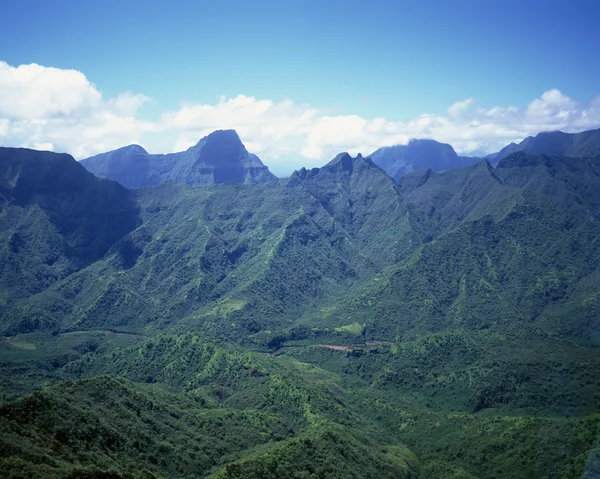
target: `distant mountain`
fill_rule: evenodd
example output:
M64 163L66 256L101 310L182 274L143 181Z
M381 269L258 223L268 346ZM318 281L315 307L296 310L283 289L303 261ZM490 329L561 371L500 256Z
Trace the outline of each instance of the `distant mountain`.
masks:
M512 153L519 151L532 155L544 154L550 156L557 156L579 158L592 157L600 155L600 129L596 129L573 134L565 133L560 131L546 132L542 132L535 136L530 136L518 144L512 143L508 145L498 152L487 156L487 159L495 164Z
M412 171L423 169L431 169L437 171L455 168L475 163L480 160L479 158L461 157L458 156L451 145L438 142L434 140L424 139L411 140L407 145L398 145L380 148L374 152L369 156L374 163L388 173L392 178L397 179Z
M255 154L248 153L235 130L218 130L203 138L194 146L183 152L160 155L150 154L139 145L131 145L82 160L81 164L89 171L100 177L111 179L130 189L155 185L168 181L172 181L193 186L205 186L229 182L248 184L262 183L277 179Z

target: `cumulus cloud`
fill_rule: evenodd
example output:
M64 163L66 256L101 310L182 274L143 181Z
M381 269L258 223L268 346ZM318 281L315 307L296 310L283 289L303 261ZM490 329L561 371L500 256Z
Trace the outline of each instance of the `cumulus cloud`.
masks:
M150 101L150 98L142 94L135 94L131 92L124 92L109 101L109 105L110 109L121 115L130 116L135 114L142 105Z
M201 104L184 104L176 111L164 113L157 124L163 131L178 132L179 136L175 144L174 152L194 144L202 137L217 129L235 129L242 138L248 150L258 154L265 154L272 158L277 158L292 151L300 152L304 140L318 116L319 111L310 107L298 105L289 100L278 102L258 99L244 95L239 95L233 98L222 97L215 105Z
M526 106L481 106L475 98L462 99L449 106L444 115L424 114L405 121L396 121L382 117L366 118L351 114L335 115L313 106L295 103L291 100L275 101L240 95L231 98L223 97L213 104L185 103L173 111L166 111L154 119L143 118L140 108L151 99L140 93L125 92L113 98L104 98L100 91L81 72L34 65L23 65L16 67L0 61L0 144L66 151L79 158L138 142L149 151L160 153L184 150L215 129L236 129L250 152L257 153L278 174L285 174L300 166L319 166L341 151L369 154L379 147L406 143L413 138L429 138L452 144L459 154L481 154L497 151L508 143L548 130L579 131L600 127L600 95L587 103L579 103L556 89L544 92Z
M9 120L4 118L0 118L0 137L4 137L8 136L8 131L10 124Z
M447 109L448 115L452 118L459 118L468 111L469 107L473 104L474 100L473 98L467 98L467 99L456 102Z
M20 146L68 152L80 158L135 142L146 132L156 131L156 124L135 117L139 107L150 99L143 95L125 92L113 99L104 99L99 90L80 71L60 69L33 64L15 67L0 61L0 140L2 145Z
M463 99L448 107L446 115L424 114L406 121L394 121L381 117L370 119L355 115L331 115L316 108L296 104L289 100L275 102L242 95L232 98L222 98L215 105L199 104L186 104L176 111L164 113L160 121L160 130L179 132L174 151L193 145L201 137L218 128L233 128L237 130L250 151L257 153L270 165L280 170L286 170L286 162L294 162L286 171L301 165L318 166L341 151L368 154L382 146L406 143L414 138L429 138L452 144L459 154L482 154L497 151L508 143L521 140L540 131L559 130L571 132L600 127L600 96L585 104L580 104L557 90L549 90L522 108L514 106L480 106L474 98Z
M101 95L80 71L72 70L65 70L41 66L36 64L24 65L13 67L4 62L0 62L0 116L9 119L27 119L46 118L83 115L97 107L101 100Z

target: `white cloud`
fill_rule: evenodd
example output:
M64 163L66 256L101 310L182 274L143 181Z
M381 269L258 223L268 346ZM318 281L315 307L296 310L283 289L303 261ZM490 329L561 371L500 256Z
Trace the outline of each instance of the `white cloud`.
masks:
M473 104L474 100L473 98L467 98L467 99L456 102L447 109L448 115L452 118L459 118L468 111L469 107Z
M35 64L13 67L4 62L0 62L0 117L11 119L25 119L46 118L77 115L82 115L96 108L101 100L101 95L80 71L72 70L64 70L46 67Z
M0 118L0 137L7 136L8 136L8 132L10 124L9 120L4 118Z
M600 95L583 105L555 89L547 91L524 107L510 106L481 107L474 98L463 99L449 106L445 115L424 114L406 121L394 121L381 117L370 119L351 114L337 115L310 106L297 104L290 100L276 101L241 95L231 98L222 97L214 104L185 103L175 111L166 111L155 120L143 119L139 107L152 100L142 94L125 92L114 98L104 98L98 89L81 72L34 65L11 66L0 61L0 145L41 147L70 152L78 159L129 144L140 143L149 151L159 153L184 150L215 129L236 129L249 150L259 155L276 174L286 174L301 166L320 166L341 151L368 154L380 147L405 143L414 138L429 138L452 144L460 154L492 152L498 150L508 143L545 131L558 129L571 132L600 127Z
M53 151L55 146L51 143L47 142L41 142L39 143L35 143L30 147L37 150L46 151Z
M134 115L143 104L152 100L150 98L142 94L136 94L129 92L125 92L114 98L109 101L110 109L121 115L129 116Z
M95 86L81 72L74 70L65 70L33 64L14 67L0 61L0 136L3 145L9 145L68 152L79 158L115 148L138 141L145 132L157 131L154 123L136 118L139 107L150 99L144 95L125 92L115 98L105 100Z
M317 119L314 123L307 136L305 145L301 151L302 155L308 158L319 159L323 157L324 151L334 149L338 150L344 146L360 144L368 133L367 128L373 131L373 125L369 126L369 122L359 116L353 115L330 117L332 116L324 116Z
M307 135L318 114L316 109L296 105L290 100L275 102L242 95L227 99L223 96L216 105L198 104L184 104L178 111L164 113L158 123L163 131L171 131L180 133L176 146L195 144L203 136L217 129L235 129L244 140L249 149L258 154L266 152L275 156L283 150L289 148L288 141L296 137ZM250 148L250 143L255 148Z

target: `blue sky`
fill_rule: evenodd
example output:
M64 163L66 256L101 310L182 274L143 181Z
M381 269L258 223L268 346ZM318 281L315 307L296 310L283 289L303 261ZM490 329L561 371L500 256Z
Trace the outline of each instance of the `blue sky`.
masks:
M463 122L452 121L452 130L480 121L494 106L504 109L501 135L487 134L491 140L457 137L458 150L477 152L492 149L504 142L554 126L573 131L594 126L595 101L600 93L600 63L598 59L600 3L592 1L555 2L471 1L404 2L396 1L184 2L82 1L22 1L2 5L3 27L0 31L0 59L10 68L12 83L3 90L14 95L15 68L33 63L48 68L80 72L101 98L87 114L98 116L100 110L123 118L133 116L138 125L129 127L130 134L104 138L87 147L68 140L68 132L44 132L40 125L29 138L20 118L2 111L2 83L0 87L0 116L10 123L0 130L0 143L43 144L59 149L70 148L77 157L130 139L156 151L189 145L214 124L219 127L227 120L242 126L241 138L283 171L302 164L321 163L339 147L355 150L379 146L377 142L401 141L418 132L450 143L453 138L429 126L421 130L410 125L426 114L438 120L449 118L448 107L471 98L463 112ZM553 108L537 108L549 116L572 116L568 122L525 118L528 106L548 92ZM308 113L311 119L288 125L303 131L303 137L270 132L290 116ZM178 128L165 126L165 115L175 118L182 105L213 107L210 111L200 108L188 123L179 118ZM252 113L263 115L265 107L253 108L263 100L279 111L259 120L263 133L253 133L247 117ZM363 130L380 130L386 133L350 141L359 117ZM114 104L126 92L139 100L125 112L115 110ZM58 93L49 103L55 105L63 98ZM75 115L72 110L59 109L62 115ZM235 117L235 110L242 110L243 122ZM376 118L384 118L387 123L372 124ZM307 138L312 132L314 142L307 147ZM20 86L20 96L31 95ZM70 125L63 117L62 129ZM329 127L332 141L325 138Z

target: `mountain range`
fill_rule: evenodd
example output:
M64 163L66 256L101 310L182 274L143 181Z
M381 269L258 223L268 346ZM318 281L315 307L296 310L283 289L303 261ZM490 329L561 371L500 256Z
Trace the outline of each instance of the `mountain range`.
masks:
M487 158L496 163L510 154L519 151L534 155L541 154L546 154L550 156L559 156L580 158L593 156L597 155L600 147L600 129L571 134L565 133L560 131L546 132L539 133L538 135L528 137L518 144L512 143L508 145L498 152L487 156Z
M93 158L79 164L70 155L0 147L0 393L0 469L10 477L126 478L403 477L410 478L595 477L600 473L600 352L600 148L593 149L598 130L565 139L560 150L515 151L493 162L483 159L462 167L452 167L458 158L451 146L422 140L396 150L397 165L385 150L366 158L342 153L320 168L300 169L288 177L245 185L218 169L241 168L250 157L234 132L215 132L183 154L179 170L172 156L160 170L162 158L128 146L129 181L99 178L87 171ZM98 156L93 165L118 166L118 151ZM552 134L537 136L526 144L555 146ZM150 183L135 189L137 160ZM233 151L228 160L208 153Z
M81 160L81 164L96 176L113 180L130 189L155 185L169 181L195 186L206 186L228 182L244 184L257 184L277 179L255 154L248 153L235 130L218 130L203 138L194 146L183 152L161 155L149 154L140 145L131 145ZM395 180L411 172L424 169L440 171L467 166L479 162L482 158L457 155L452 146L429 139L413 139L408 144L382 147L367 156ZM600 149L600 129L573 134L559 132L543 132L534 137L528 137L519 144L511 143L498 152L489 155L485 158L495 164L511 153L521 151L531 154L546 154L550 156L577 157L577 158L594 156Z
M204 186L229 182L248 184L262 183L276 178L256 155L248 153L234 130L218 130L203 138L195 145L183 152L161 155L149 154L140 145L132 145L85 159L81 161L85 168L99 177L115 180L127 188L136 188L154 185L168 181L172 181L193 186Z

